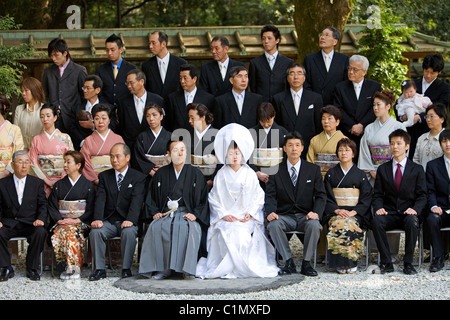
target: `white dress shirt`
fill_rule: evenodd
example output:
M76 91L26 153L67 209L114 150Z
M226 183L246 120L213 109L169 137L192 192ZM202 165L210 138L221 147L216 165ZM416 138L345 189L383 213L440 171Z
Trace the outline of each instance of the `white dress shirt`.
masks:
M26 175L24 178L20 179L15 175L13 175L13 179L15 184L18 200L19 204L21 205L22 203L23 195L26 182Z

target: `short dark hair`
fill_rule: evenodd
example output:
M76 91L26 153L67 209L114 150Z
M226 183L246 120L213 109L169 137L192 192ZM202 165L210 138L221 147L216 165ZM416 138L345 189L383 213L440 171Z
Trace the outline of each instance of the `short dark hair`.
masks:
M306 77L306 71L305 67L301 64L296 62L292 62L288 67L286 70L286 76L288 76L290 72L291 69L293 68L300 67L303 71Z
M180 74L183 71L189 71L189 74L191 78L197 77L198 79L198 75L197 68L192 64L184 64L179 67Z
M84 81L84 82L89 81L93 81L93 85L94 89L100 88L101 90L103 87L103 82L101 78L97 75L87 75Z
M239 73L242 71L246 71L248 74L248 71L246 67L244 66L239 66L239 65L231 68L229 72L229 78L233 78Z
M75 150L69 150L65 152L63 157L70 156L74 158L75 164L81 164L81 165L78 171L79 171L80 174L82 172L85 165L85 159L84 155L80 152Z
M293 139L299 139L304 147L304 140L301 134L297 131L292 131L294 132L289 132L285 137L283 144L283 146L286 145L287 141Z
M99 112L105 111L107 113L109 118L111 118L111 112L112 112L111 108L108 104L104 103L99 103L95 105L94 106L91 111L92 117L96 117L94 116Z
M275 38L280 40L281 42L281 34L279 30L276 26L272 25L265 25L261 30L260 35L261 39L265 32L272 32ZM278 43L277 46L278 48Z
M211 43L216 41L220 41L222 47L228 46L228 47L230 46L228 38L224 37L226 36L222 36L218 35L220 36L215 36L211 41Z
M257 106L257 119L260 121L267 120L272 118L276 116L276 112L274 106L269 102L263 102Z
M390 142L392 138L397 137L403 138L406 144L410 145L411 141L411 137L409 133L406 131L402 129L396 129L390 134L389 135L389 142Z
M116 143L112 146L110 150L111 150L115 147L117 146L121 146L123 147L123 151L125 156L130 155L131 155L131 151L129 146L126 144L121 142L117 142L119 143Z
M183 140L183 136L176 137L173 133L171 139L169 139L166 145L166 151L170 151L170 146L171 148L172 143L177 142L183 142L183 143L186 147L186 143Z
M324 113L327 113L331 115L336 119L334 120L341 120L342 116L342 114L339 108L333 105L326 105L326 106L322 108L320 112L322 117Z
M444 60L441 54L437 53L435 54L431 54L426 56L423 61L422 66L423 70L430 68L432 68L434 72L440 72L444 69L445 63L444 65Z
M341 32L339 30L332 26L328 26L324 29L327 29L333 32L332 33L334 39L338 40L338 42L340 41L341 37Z
M56 39L51 40L48 45L48 56L51 57L51 54L55 51L60 52L62 53L67 52L67 58L71 58L67 43L64 39L58 38L54 38Z
M158 33L158 40L160 43L165 42L166 42L166 47L168 44L169 38L167 34L165 32L161 31L154 31L152 34L152 35Z
M121 38L115 34L110 35L105 41L105 45L107 43L111 43L113 42L117 44L119 48L122 48L124 46L123 42Z
M406 80L402 82L401 87L402 91L405 90L406 90L412 87L415 89L417 89L417 87L414 80Z
M133 74L137 75L136 76L136 80L141 81L139 80L144 80L144 84L146 84L146 76L144 72L138 69L133 69L127 73L127 76Z
M450 140L450 129L446 129L442 131L439 136L439 143L441 144L443 141Z
M444 104L437 102L439 103L435 103L427 107L426 112L427 114L429 110L434 110L436 114L437 114L439 118L444 119L442 126L444 129L447 125L447 112L446 108Z
M352 140L346 137L340 139L337 144L336 147L336 156L338 153L338 151L340 147L344 146L348 147L352 150L354 158L355 160L357 157L357 147L356 143Z

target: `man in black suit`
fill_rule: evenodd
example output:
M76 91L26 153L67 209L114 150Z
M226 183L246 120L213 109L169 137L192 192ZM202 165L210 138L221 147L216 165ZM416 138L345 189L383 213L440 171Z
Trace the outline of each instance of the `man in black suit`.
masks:
M393 154L393 159L379 166L377 170L372 203L374 214L372 221L372 228L377 246L380 253L380 269L381 273L390 272L394 271L388 242L386 232L393 229L401 229L405 230L405 253L403 261L404 265L403 272L406 274L413 274L418 273L412 265L416 241L418 238L419 230L427 200L427 191L425 174L422 166L408 159L406 155L411 139L409 134L405 131L401 129L397 129L389 135L390 146Z
M140 132L141 132L148 128L148 124L144 112L144 108L151 103L154 103L164 108L165 106L163 98L145 90L146 76L142 71L136 69L129 72L127 76L127 84L130 94L119 100L117 112L118 124L117 129L117 133L122 136L126 144L133 150L134 144Z
M376 119L373 109L374 94L381 90L381 84L372 80L366 79L365 76L369 67L369 62L366 57L359 55L353 55L349 60L348 79L337 84L334 90L333 97L334 95L333 104L341 110L342 116L340 127L341 131L348 137L357 143L358 148L365 127Z
M196 67L191 64L186 64L181 66L180 67L179 74L180 82L182 89L172 93L169 96L166 110L166 114L168 121L168 130L171 131L181 128L188 130L192 130L192 126L189 123L189 117L185 107L191 102L204 104L210 111L214 102L214 96L210 94L202 89L197 87L197 82L198 76Z
M176 91L180 88L179 76L179 67L182 65L187 63L185 60L170 53L167 48L169 39L166 33L160 31L151 33L149 43L149 49L154 56L142 64L142 70L147 77L146 90L155 94L158 94L166 100L169 94Z
M320 111L323 106L321 95L310 90L305 90L303 86L305 82L305 70L303 66L294 62L285 70L285 74L290 90L281 92L275 95L272 102L276 110L276 122L285 128L289 132L297 131L301 134L304 140L304 146L302 157L305 160L310 141L314 136L322 131L321 119L321 115Z
M45 68L43 76L42 83L44 89L46 100L48 104L57 106L61 110L61 114L56 124L57 128L63 132L68 133L71 121L73 121L71 111L71 106L80 104L83 94L82 88L87 74L86 68L72 61L66 41L64 39L54 38L48 45L48 56L52 59L53 64Z
M303 150L303 139L299 133L293 132L286 136L283 149L286 153L287 159L280 164L278 173L270 176L266 189L265 206L264 211L268 222L267 229L277 251L285 262L285 266L280 270L280 275L296 273L296 267L293 260L286 232L291 231L304 231L304 240L303 259L301 273L307 276L317 276L316 270L311 266L310 261L315 252L322 228L320 222L326 203L326 194L320 167L301 159L300 155Z
M242 66L236 66L231 69L229 75L229 80L232 85L232 90L216 98L213 110L214 116L214 127L219 129L230 123L237 123L249 128L254 127L258 122L256 113L256 109L259 104L263 102L261 95L247 91L248 83L248 72L246 68Z
M104 97L107 103L113 106L114 114L118 103L118 99L126 96L129 92L126 85L126 78L129 71L137 68L135 65L125 60L122 56L124 49L124 45L121 38L114 34L106 39L105 44L107 57L109 61L101 65L97 68L96 73L103 81L103 87L99 97Z
M444 247L440 229L446 227L450 227L450 177L449 173L450 163L450 130L447 129L439 134L439 141L444 154L443 156L428 162L426 169L426 173L428 200L428 205L427 209L429 213L426 219L425 226L429 232L431 245L433 249L433 254L432 261L429 268L430 272L438 272L444 267L445 257Z
M281 35L278 28L272 25L265 25L261 31L261 38L265 53L258 57L251 60L249 67L249 82L250 90L263 96L263 101L270 102L276 93L286 90L287 86L285 75L286 70L293 60L284 56L278 52L278 47L281 40Z
M306 72L305 89L309 89L321 95L324 106L331 104L333 104L333 91L336 84L343 81L348 80L347 71L349 64L349 57L346 55L335 51L335 47L339 42L341 38L341 32L332 26L327 26L319 35L319 43L320 51L309 54L305 57L303 65L304 65Z
M91 225L92 229L89 235L89 241L92 252L93 263L95 267L94 272L90 275L89 280L95 281L106 277L105 264L106 239L112 238L119 235L121 239L122 267L122 278L133 276L130 270L132 263L136 245L136 239L138 231L138 224L140 217L145 195L145 182L146 176L140 172L129 167L130 155L130 148L122 143L117 143L112 147L110 152L112 168L99 174L99 182L96 196L94 216Z
M14 152L11 163L14 173L0 180L0 281L6 281L14 276L14 270L11 266L11 258L8 249L8 240L14 237L26 237L29 245L27 250L26 263L26 274L29 279L34 280L40 280L40 276L37 270L39 265L39 258L44 246L47 233L45 226L47 219L47 200L44 189L44 184L42 180L29 174L31 163L28 153L22 150Z
M228 78L229 71L235 66L245 66L245 63L232 59L228 56L229 42L225 36L215 36L211 42L210 50L214 60L201 65L201 72L200 76L199 87L214 95L216 97L232 90L232 86Z

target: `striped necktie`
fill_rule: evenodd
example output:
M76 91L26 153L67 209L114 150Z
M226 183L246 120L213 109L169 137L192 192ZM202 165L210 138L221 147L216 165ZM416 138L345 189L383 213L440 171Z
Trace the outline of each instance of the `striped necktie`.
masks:
M296 186L297 178L297 174L296 169L293 165L291 168L292 173L291 176L291 180L294 186Z
M117 182L119 192L120 190L123 179L123 176L120 172L118 175L118 180Z

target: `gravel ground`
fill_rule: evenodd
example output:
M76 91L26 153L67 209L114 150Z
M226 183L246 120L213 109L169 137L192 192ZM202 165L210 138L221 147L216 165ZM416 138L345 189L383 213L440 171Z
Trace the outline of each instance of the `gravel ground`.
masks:
M108 277L94 283L87 280L90 271L88 267L83 271L81 280L75 280L63 281L58 278L52 277L51 271L44 271L40 281L31 281L25 277L24 258L25 253L21 253L14 278L0 284L0 300L172 300L185 301L206 300L218 300L222 301L237 300L381 300L385 301L394 300L450 300L450 262L446 261L446 269L434 274L428 271L429 263L423 263L417 275L404 275L401 269L402 263L395 265L395 272L383 275L376 273L377 269L376 264L372 263L366 271L359 269L358 273L340 275L321 264L317 264L318 277L308 277L296 284L273 290L235 294L192 295L188 294L176 295L137 293L120 289L114 286L115 282L120 279L120 270L108 270ZM301 243L294 237L290 242L293 249L294 257L301 258ZM133 275L137 273L137 263L134 263ZM296 265L300 266L300 260L296 260Z

